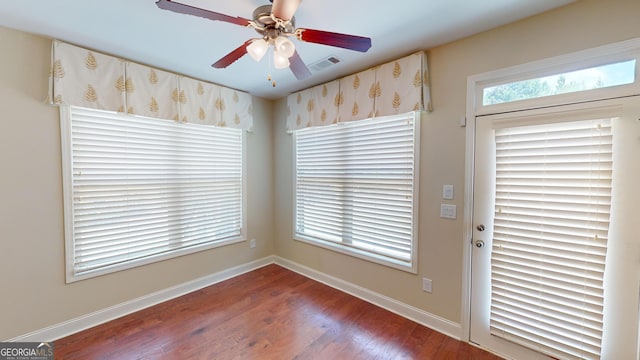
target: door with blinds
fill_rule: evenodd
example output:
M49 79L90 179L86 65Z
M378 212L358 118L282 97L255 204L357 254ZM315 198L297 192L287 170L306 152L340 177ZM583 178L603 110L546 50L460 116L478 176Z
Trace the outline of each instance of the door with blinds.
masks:
M474 207L472 248L471 341L509 358L520 359L638 359L638 296L640 289L640 239L637 234L640 209L640 112L640 101L637 96L625 99L601 101L476 118L474 184Z

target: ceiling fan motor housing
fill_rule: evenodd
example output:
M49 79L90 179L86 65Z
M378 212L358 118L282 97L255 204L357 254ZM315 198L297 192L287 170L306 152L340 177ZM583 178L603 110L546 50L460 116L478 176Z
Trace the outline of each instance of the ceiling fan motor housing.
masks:
M253 13L253 20L255 23L255 30L265 38L265 40L272 40L281 35L293 35L295 28L295 17L288 21L276 21L271 14L272 5L264 5L255 9Z

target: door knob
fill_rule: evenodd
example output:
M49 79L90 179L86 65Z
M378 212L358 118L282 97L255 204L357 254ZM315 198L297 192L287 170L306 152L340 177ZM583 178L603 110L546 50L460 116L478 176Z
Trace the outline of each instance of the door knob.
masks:
M481 248L484 247L484 241L480 240L476 240L474 244L477 248Z
M480 224L476 226L476 229L481 232L485 230L485 226L482 224Z

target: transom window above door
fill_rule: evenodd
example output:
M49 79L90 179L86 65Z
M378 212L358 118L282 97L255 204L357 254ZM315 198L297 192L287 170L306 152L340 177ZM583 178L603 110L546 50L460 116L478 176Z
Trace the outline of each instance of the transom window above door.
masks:
M636 72L636 59L606 64L568 72L516 81L489 87L483 89L482 105L485 106L504 103L582 91L586 91L630 84L634 84Z
M468 96L474 106L474 115L484 115L561 105L616 98L640 93L640 82L638 78L640 63L640 40L634 39L626 41L543 60L485 73L480 76L470 77L468 81Z

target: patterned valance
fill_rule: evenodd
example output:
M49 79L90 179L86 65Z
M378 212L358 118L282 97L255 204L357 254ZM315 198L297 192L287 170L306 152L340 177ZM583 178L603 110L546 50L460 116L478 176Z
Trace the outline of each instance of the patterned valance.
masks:
M287 130L290 131L306 127L327 125L333 123L350 121L402 113L425 110L431 111L428 64L425 52L418 52L400 59L324 84L289 95L287 102L288 109Z
M326 125L338 122L339 114L338 112L340 99L339 94L340 85L338 79L337 80L321 85L290 95L288 99L289 119L294 119L295 123L293 128L302 128L310 121L318 125ZM307 121L303 123L303 118Z
M180 111L179 101L174 101L175 95L173 94L178 94L179 84L178 77L174 74L156 69L143 65L127 62L125 68L127 82L125 88L127 106L125 111L130 114L138 115L157 118L178 120Z
M245 129L250 129L253 123L252 108L252 98L250 94L202 81L182 76L61 42L56 40L52 46L52 56L48 102L55 105L70 105L121 112L150 117L217 126L226 126Z

